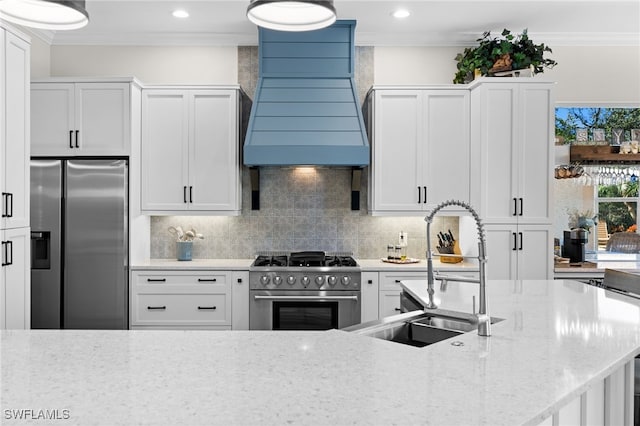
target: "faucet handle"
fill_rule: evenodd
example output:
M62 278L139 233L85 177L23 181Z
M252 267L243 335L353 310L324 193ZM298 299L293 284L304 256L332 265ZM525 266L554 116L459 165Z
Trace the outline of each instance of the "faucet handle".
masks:
M473 296L472 297L472 312L475 316L476 312L477 314L476 309L476 299L475 295Z

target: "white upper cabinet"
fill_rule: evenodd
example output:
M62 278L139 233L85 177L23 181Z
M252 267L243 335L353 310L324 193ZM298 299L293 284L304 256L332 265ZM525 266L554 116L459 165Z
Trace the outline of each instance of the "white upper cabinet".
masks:
M232 215L239 214L241 208L239 148L239 89L205 88L199 89L159 88L143 90L142 129L142 211L151 214L168 214L189 212Z
M86 156L109 155L129 155L131 148L131 83L121 82L33 82L31 88L31 155L36 156Z
M454 199L468 202L470 198L470 148L469 125L469 93L467 89L374 88L368 98L370 111L369 130L372 146L372 155L369 209L373 215L423 214L445 200Z
M3 52L1 56L3 78L1 84L2 100L2 123L3 131L0 137L0 185L2 192L2 220L0 225L1 229L28 227L30 222L29 171L29 159L30 155L29 138L29 91L30 69L30 44L10 32L0 31L3 40L2 45Z
M471 107L474 112L472 116L472 143L480 145L480 174L473 191L479 198L473 202L480 206L480 215L486 223L513 223L550 224L552 220L552 195L554 114L553 83L545 82L488 82L479 84L472 89Z
M490 260L487 274L489 279L553 279L553 259L552 198L553 154L555 121L553 91L553 83L527 78L516 79L489 79L471 85L472 133L472 143L480 148L477 178L473 180L473 205L477 207L483 221L487 225L487 253Z

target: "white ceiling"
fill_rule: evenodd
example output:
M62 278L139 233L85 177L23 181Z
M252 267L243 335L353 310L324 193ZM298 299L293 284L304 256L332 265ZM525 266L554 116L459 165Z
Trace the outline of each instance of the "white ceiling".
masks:
M564 45L640 45L640 0L499 0L495 1L473 0L409 0L397 1L375 0L334 0L339 19L356 19L356 45L416 45L449 46L471 45L487 29L497 36L504 27L518 33L527 27L532 40L553 46ZM91 22L84 29L45 34L52 44L173 45L257 45L257 27L246 19L246 10L249 0L86 0ZM401 7L411 11L411 16L402 20L391 17L390 12ZM182 20L172 17L171 12L177 8L188 10L191 16Z

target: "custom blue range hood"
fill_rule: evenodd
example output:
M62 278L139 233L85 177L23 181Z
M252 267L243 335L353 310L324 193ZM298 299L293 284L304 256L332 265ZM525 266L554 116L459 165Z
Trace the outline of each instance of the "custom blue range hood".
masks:
M356 21L352 20L341 20L326 28L307 32L285 32L259 28L259 76L244 145L244 164L251 167L264 166L300 166L304 165L365 167L369 165L370 151L365 127L354 81L354 37Z

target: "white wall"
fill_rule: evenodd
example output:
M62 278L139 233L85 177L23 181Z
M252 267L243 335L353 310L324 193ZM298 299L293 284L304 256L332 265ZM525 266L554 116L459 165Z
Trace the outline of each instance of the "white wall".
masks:
M50 60L50 76L134 76L148 84L237 84L237 50L236 46L220 47L96 46L52 46L50 52L38 45L32 52L33 75L38 77L46 76L47 68L46 63ZM640 103L640 49L636 46L605 47L601 46L581 47L554 47L552 57L559 65L538 77L557 81L556 101L564 103ZM401 84L450 84L456 71L455 56L464 49L460 47L376 47L374 51L374 80L376 85Z
M127 46L51 46L51 76L133 76L148 84L237 84L237 46L224 47L209 46L203 47L189 47Z
M571 47L553 47L553 53L547 56L559 62L556 67L547 70L537 77L557 81L556 100L563 103L600 103L607 102L640 104L640 48L636 46L613 47L609 46ZM447 84L452 82L456 70L455 55L463 51L463 47L376 47L374 55L375 71L375 84Z

